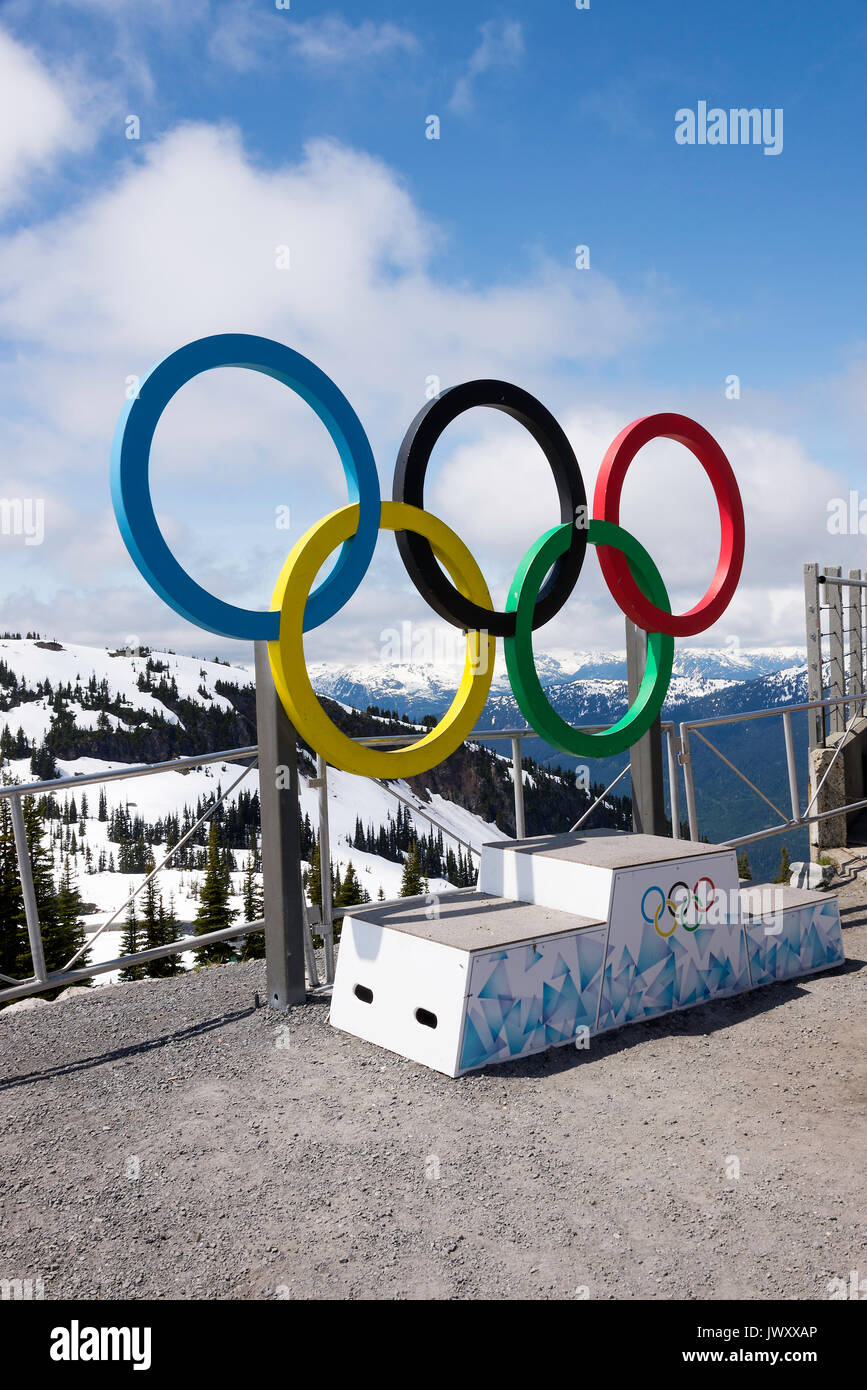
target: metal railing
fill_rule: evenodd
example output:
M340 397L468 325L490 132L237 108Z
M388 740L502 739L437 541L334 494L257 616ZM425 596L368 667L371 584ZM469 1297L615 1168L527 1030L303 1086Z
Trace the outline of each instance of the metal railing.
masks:
M9 801L33 972L25 981L1 975L0 1003L6 1003L172 955L195 950L264 929L265 921L245 922L205 934L180 937L171 943L75 968L75 964L148 885L246 777L258 762L258 745L102 772L79 774L26 784L10 783L0 785L0 798ZM60 970L47 971L23 810L24 798L53 794L82 787L169 772L182 773L210 764L248 761L241 775L217 797L128 897L87 939ZM321 906L317 921L305 904L305 968L312 989L320 988L311 935L314 924L324 944L325 989L334 982L334 906L331 893L331 874L321 872ZM473 730L465 742L480 745L503 740L510 742L516 838L526 837L522 745L525 738L540 737L531 727ZM680 838L680 805L677 770L678 740L673 722L660 726L666 743L673 835ZM385 792L478 858L482 850L387 782L379 781ZM307 780L319 792L319 844L330 848L328 805L328 769L322 757L317 758L317 776ZM367 746L399 746L417 741L418 734L363 736L353 740ZM570 829L580 828L631 768L628 762ZM587 733L599 730L602 726L586 726Z
M526 833L523 780L522 741L527 738L542 738L533 728L527 726L520 728L473 730L467 737L465 743L485 744L489 741L510 740L511 751L516 839L525 839ZM677 772L677 751L678 743L675 724L669 721L661 723L661 732L665 742L671 806L671 817L674 838L680 838L680 803ZM480 856L482 848L462 839L457 834L443 826L427 813L401 796L388 783L382 782L384 789L453 838L475 855ZM630 761L626 764L569 830L573 831L582 825L630 770ZM360 737L352 740L368 746L402 746L416 741L417 734L402 736L380 736ZM581 726L583 732L594 733L605 729L602 725ZM326 771L324 762L320 757L318 777L326 776Z
M826 695L836 702L828 711L828 733L843 733L846 723L844 695L859 696L867 689L867 582L860 569L850 569L845 577L838 565L821 568L816 564L804 565L808 692L808 699L814 707L808 720L810 749L826 746L825 710L821 707Z
M8 987L0 991L0 1002L5 1003L52 989L82 982L96 975L122 969L245 935L263 928L263 922L243 923L216 931L177 939L168 944L124 955L112 960L73 969L74 964L109 927L241 782L256 765L257 746L243 748L98 773L81 774L25 784L7 783L0 786L0 798L9 802L33 973L27 980L17 981L2 974L0 978ZM236 762L251 759L231 786L221 793L116 911L92 933L61 969L49 972L46 968L40 920L24 817L23 800L28 797L51 794L88 785L124 780L167 772L183 772L209 764Z
M867 807L867 798L821 812L811 813L826 780L845 745L845 738L841 739L805 810L801 812L792 721L793 714L803 713L824 719L824 711L847 705L861 705L867 698L867 694L849 694L772 709L746 711L735 714L681 722L678 760L683 769L690 839L696 841L700 839L690 738L695 734L705 745L770 807L780 819L780 824L729 839L723 843L735 847L772 837L829 818ZM710 727L772 718L782 718L790 805L788 813L782 810L743 772L712 743L702 731ZM844 735L849 732L858 715L857 710L841 728Z

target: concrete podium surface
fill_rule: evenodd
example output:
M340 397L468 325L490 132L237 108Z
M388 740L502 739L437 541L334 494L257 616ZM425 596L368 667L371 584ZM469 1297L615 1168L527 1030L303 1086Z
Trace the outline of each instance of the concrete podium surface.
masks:
M485 849L494 852L502 850L614 870L667 861L700 857L710 852L729 855L733 852L728 848L626 831L591 830L587 832L528 838L521 840L498 840L483 846L483 862L491 857L484 854Z
M440 895L427 894L348 909L347 917L363 916L365 922L470 952L519 942L531 936L535 939L586 928L603 926L605 922L524 902L500 898L473 888L467 888Z

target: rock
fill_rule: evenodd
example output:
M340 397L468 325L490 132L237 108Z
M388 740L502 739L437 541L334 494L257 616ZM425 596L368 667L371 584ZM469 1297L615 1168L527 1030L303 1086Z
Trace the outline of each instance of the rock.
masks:
M80 997L89 994L91 990L86 986L71 986L62 991L57 997L55 1003L75 997Z
M9 1016L11 1013L28 1011L48 1005L49 1001L39 996L31 996L12 1003L2 1010L2 1016Z
M821 889L826 887L834 874L834 866L805 861L795 861L790 866L790 877L789 882L791 886L809 889Z

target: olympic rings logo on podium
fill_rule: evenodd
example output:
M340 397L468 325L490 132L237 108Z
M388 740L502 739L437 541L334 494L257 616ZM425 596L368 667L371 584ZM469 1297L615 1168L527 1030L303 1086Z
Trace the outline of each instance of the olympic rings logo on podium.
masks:
M686 931L693 932L701 925L716 897L715 885L711 879L705 876L698 880L691 891L685 882L679 881L672 884L666 896L657 884L647 888L642 897L641 906L642 917L647 924L652 922L659 937L669 938L680 924ZM664 931L659 927L660 919L666 909L673 921L671 928ZM658 895L659 900L652 915L648 915L647 902L651 895ZM709 886L709 891L702 897L699 892L702 883ZM694 907L696 920L688 922L686 916ZM674 894L681 889L685 895L678 901Z
M227 333L187 343L151 369L121 416L114 437L111 474L113 507L128 551L147 582L178 614L206 630L235 639L266 641L276 689L297 732L334 767L373 778L407 777L428 770L460 747L482 712L492 681L496 638L503 637L508 676L521 713L540 736L562 752L593 757L620 753L646 733L661 709L671 676L675 636L697 635L718 620L730 602L740 577L744 550L744 515L736 479L722 448L702 426L683 415L664 413L640 418L624 428L607 450L596 484L592 517L588 523L586 492L578 461L559 423L535 397L510 383L484 379L452 387L425 405L411 424L398 453L391 501L381 500L377 469L365 430L346 397L312 361L281 343L255 336ZM346 478L349 502L314 524L290 551L275 585L270 611L235 607L200 587L178 562L158 528L149 487L149 455L155 428L168 402L184 384L204 371L231 365L267 374L300 395L323 421L334 443ZM355 593L368 571L380 529L394 532L399 553L413 583L435 612L466 633L467 657L456 696L437 725L409 747L383 751L355 744L329 719L312 688L305 664L302 635L331 619ZM458 535L424 507L424 478L433 447L448 424L475 405L500 409L522 424L543 450L557 487L561 518L530 547L517 566L504 611L496 611L479 565ZM637 694L626 713L607 730L592 735L569 725L554 711L540 683L533 656L532 633L558 613L572 593L582 569L588 544L595 549L609 592L627 617L648 633L646 669ZM713 486L720 512L721 542L716 571L702 600L686 613L673 615L665 585L647 550L619 524L620 496L628 467L640 447L658 437L678 441L694 454ZM339 546L338 557L329 575L313 589L318 571Z

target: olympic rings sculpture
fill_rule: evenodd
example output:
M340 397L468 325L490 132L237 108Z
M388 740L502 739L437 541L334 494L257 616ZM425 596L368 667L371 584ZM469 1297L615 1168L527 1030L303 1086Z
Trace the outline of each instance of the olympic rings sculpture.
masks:
M715 900L716 889L712 880L706 876L698 879L691 892L687 884L682 881L674 882L666 895L658 885L649 886L642 896L641 911L644 921L649 924L652 922L658 935L663 938L671 937L679 924L687 931L694 932L702 924L701 917L706 915ZM666 908L674 923L669 930L662 931L659 924L662 913ZM660 898L652 916L648 915L646 906L648 898L655 894ZM685 918L692 905L696 911L696 920L690 924ZM703 883L709 885L709 894L705 894L703 900L698 891ZM687 896L678 902L674 897L675 891L681 888Z
M147 582L178 614L206 630L231 638L266 642L275 685L291 722L306 742L336 768L375 778L407 777L428 770L457 750L480 716L491 685L497 636L504 640L507 671L517 703L529 724L554 748L582 756L606 756L624 751L648 730L662 708L671 675L675 636L694 635L712 625L724 612L736 589L744 555L744 514L738 486L726 456L708 431L687 416L665 413L640 418L621 431L606 453L597 481L590 520L582 473L565 433L550 412L530 394L509 383L482 379L447 389L423 407L410 426L398 452L391 502L381 500L376 466L366 432L346 397L315 363L283 344L252 335L228 334L199 339L175 351L151 369L119 418L112 449L111 482L114 511L128 551ZM224 602L197 584L178 562L159 529L150 495L149 458L154 431L166 405L184 384L204 371L229 365L268 374L301 396L323 421L335 445L346 479L350 502L314 524L290 551L275 586L270 610L252 610ZM407 574L436 613L466 633L467 655L461 682L450 707L435 727L409 747L386 751L356 745L328 717L312 689L304 660L303 635L333 617L355 593L369 568L380 529L393 531ZM445 427L466 410L482 404L505 412L522 424L541 447L553 473L560 505L560 520L531 546L517 567L504 612L495 612L485 579L466 545L445 523L424 508L424 480L431 453ZM595 549L607 587L625 615L649 634L646 667L637 696L625 714L607 730L591 735L567 724L552 707L540 684L533 657L532 633L559 612L575 588L589 545ZM715 573L702 600L686 613L673 615L664 582L646 549L619 524L620 497L628 466L642 445L657 437L675 440L694 453L713 486L720 512L721 546ZM317 572L339 546L338 557L329 575L314 589Z

